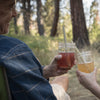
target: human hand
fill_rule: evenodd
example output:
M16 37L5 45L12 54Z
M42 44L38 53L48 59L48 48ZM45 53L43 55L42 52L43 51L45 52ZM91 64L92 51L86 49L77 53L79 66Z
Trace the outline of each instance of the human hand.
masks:
M46 66L45 68L44 66L43 72L43 76L46 78L57 76L61 75L65 73L67 73L68 70L70 70L70 68L60 69L58 67L57 61L62 58L62 55L58 55L56 56L55 56L51 63L49 64L51 65Z
M97 85L96 78L96 67L93 72L89 73L80 72L78 69L76 73L77 73L77 77L78 77L80 83L86 88L90 90L93 88L95 88L93 87Z

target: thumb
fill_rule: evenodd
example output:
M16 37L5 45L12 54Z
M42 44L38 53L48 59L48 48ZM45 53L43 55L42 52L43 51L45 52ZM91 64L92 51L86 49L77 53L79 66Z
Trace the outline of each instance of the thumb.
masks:
M80 75L80 71L78 69L76 72L77 76L79 76Z
M82 72L78 70L76 72L77 76L82 76L86 74L87 73Z
M58 60L62 58L62 55L56 55L55 58L55 60Z
M62 57L62 55L56 55L51 63L53 64L58 62L57 61L61 59Z

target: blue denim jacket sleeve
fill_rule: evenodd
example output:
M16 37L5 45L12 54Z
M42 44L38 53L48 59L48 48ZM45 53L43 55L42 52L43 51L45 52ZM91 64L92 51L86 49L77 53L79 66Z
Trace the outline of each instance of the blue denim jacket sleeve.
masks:
M53 93L52 89L48 81L43 77L42 68L42 67L39 62L36 58L32 52L25 43L22 42L16 39L0 35L0 64L6 68L6 70L8 78L11 91L12 95L14 100L56 100L56 98Z

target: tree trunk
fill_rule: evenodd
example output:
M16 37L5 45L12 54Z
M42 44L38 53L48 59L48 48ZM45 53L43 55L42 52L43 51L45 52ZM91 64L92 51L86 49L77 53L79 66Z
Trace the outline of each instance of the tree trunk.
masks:
M26 3L29 5L28 3L30 0L28 0L28 2L27 1L27 0L23 0L22 2L23 6L23 14L24 24L24 28L25 34L30 34L30 28L29 30L30 23L30 19L29 17L30 15L28 11L30 10L27 10L29 6L27 7Z
M30 34L30 27L29 29L30 25L30 22L31 18L30 20L31 16L31 4L30 6L31 0L27 0L28 7L27 10L27 27L28 25L27 29L29 34Z
M85 17L84 13L82 0L70 0L71 14L72 21L73 33L73 40L76 44L78 48L83 48L85 46L89 46L90 44L88 35L88 31L86 27Z
M18 18L14 17L14 24L15 34L18 34L18 28L17 23L17 19Z
M55 0L55 13L53 23L50 36L54 37L55 36L57 35L57 27L59 19L59 6L60 0Z
M38 32L40 36L43 35L44 35L44 27L42 22L41 19L42 15L41 17L42 7L42 5L41 0L36 0L37 6L37 20L38 28Z

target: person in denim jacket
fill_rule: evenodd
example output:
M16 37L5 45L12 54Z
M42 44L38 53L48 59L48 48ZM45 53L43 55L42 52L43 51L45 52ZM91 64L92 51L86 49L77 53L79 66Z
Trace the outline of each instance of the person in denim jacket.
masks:
M68 85L68 80L67 76L58 76L67 72L70 69L61 70L59 69L58 71L57 66L57 60L61 59L61 55L57 55L53 60L50 65L43 67L41 65L32 52L32 50L23 42L17 39L9 37L2 35L8 33L9 29L9 23L13 17L14 17L17 15L15 9L14 4L15 6L15 1L13 0L0 0L0 66L2 66L6 68L7 78L8 76L9 85L11 92L13 100L70 100L70 98L66 93ZM57 76L51 83L51 85L47 79L50 77L55 77L53 76Z

